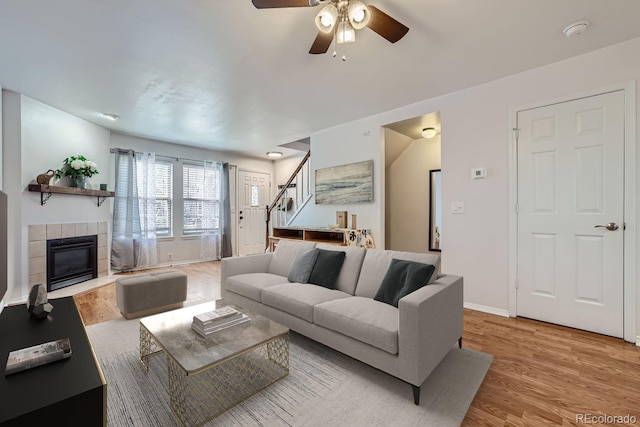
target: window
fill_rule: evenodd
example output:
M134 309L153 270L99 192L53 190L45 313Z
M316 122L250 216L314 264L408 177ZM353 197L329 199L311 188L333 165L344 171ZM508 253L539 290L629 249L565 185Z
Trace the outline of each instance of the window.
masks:
M160 160L156 159L155 170L156 219L156 232L157 236L172 236L172 214L173 170L173 165L171 161Z
M258 207L259 205L259 186L257 185L251 185L251 206L254 207Z
M155 221L156 237L167 237L172 236L172 214L173 170L173 165L171 161L159 159L156 156L154 172L155 196ZM143 185L143 174L141 170L141 162L136 158L138 186L140 189Z
M206 168L201 164L183 163L183 235L199 235L207 231L214 231L220 229L221 172L219 165L215 164Z

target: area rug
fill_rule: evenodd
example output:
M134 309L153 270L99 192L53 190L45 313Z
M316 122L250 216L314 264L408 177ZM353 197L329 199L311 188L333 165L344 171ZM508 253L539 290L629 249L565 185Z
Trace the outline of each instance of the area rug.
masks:
M353 426L459 426L488 370L492 360L491 355L467 349L453 348L422 386L420 406L413 405L411 387L404 382L298 334L292 332L290 344L290 372L288 376L206 424L208 426L324 426L330 425ZM106 378L108 397L107 426L176 426L180 423L170 410L167 388L166 360L163 355L151 356L149 373L143 370L138 359L138 320L116 320L87 327L87 331Z

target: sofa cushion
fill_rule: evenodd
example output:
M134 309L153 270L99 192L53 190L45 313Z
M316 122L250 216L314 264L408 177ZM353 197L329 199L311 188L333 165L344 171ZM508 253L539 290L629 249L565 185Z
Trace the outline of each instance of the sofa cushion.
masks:
M379 249L367 249L356 288L355 295L370 298L374 298L390 265L393 258L418 262L433 265L438 272L440 261L440 256L433 254L405 252ZM437 275L433 274L430 282L435 280Z
M435 267L430 264L426 264L403 260L393 258L378 291L373 299L382 302L398 307L398 301L406 295L428 284L435 271Z
M310 275L308 282L309 283L325 287L329 289L335 289L337 280L344 262L345 256L345 252L339 251L332 251L320 249L315 249L317 252L317 258Z
M333 290L311 284L293 283L287 283L273 286L266 288L262 291L262 303L268 306L278 309L305 320L309 322L313 322L314 314L314 306L321 303L337 299L349 298L352 296L337 290Z
M299 253L293 263L290 269L287 277L289 282L307 283L313 270L315 264L319 253L317 249L309 249Z
M277 244L269 268L268 273L275 274L281 276L287 277L292 264L300 252L311 249L315 247L315 242L305 241L296 241L280 240Z
M348 247L329 244L317 244L316 248L321 249L345 252L345 260L336 282L336 289L353 295L355 291L357 282L365 255L367 249L360 247Z
M287 279L288 278L268 273L249 273L228 277L226 284L226 289L230 291L252 299L258 302L261 302L261 293L263 289L277 284L287 283Z
M390 305L369 298L359 297L353 297L330 301L316 305L314 309L314 324L340 333L383 350L391 354L398 354L398 326L399 318L398 309Z

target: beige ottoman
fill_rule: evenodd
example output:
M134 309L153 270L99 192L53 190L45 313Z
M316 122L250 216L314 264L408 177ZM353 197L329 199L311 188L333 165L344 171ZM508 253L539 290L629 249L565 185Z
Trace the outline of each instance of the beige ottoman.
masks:
M187 275L181 271L171 270L132 275L116 279L116 301L121 314L128 320L182 307L187 295Z

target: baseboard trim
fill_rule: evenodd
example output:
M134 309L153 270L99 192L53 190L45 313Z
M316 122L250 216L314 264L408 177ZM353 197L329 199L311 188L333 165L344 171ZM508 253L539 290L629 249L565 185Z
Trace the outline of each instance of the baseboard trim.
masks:
M635 342L636 346L640 347L640 336L636 336L636 338Z
M198 260L175 261L171 261L166 263L158 264L152 267L147 267L140 269L140 271L160 268L175 267L185 266L198 263L214 261L217 261L217 259L196 259ZM137 271L136 269L131 271Z
M496 315L503 317L509 317L509 311L507 310L494 308L494 307L485 306L466 302L464 302L462 307L469 309L483 312Z

